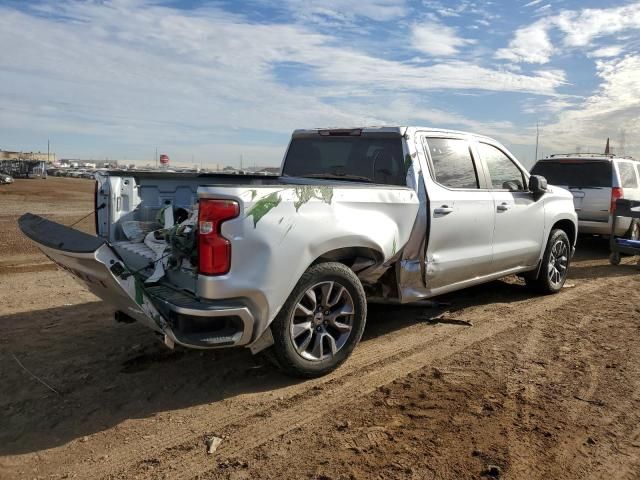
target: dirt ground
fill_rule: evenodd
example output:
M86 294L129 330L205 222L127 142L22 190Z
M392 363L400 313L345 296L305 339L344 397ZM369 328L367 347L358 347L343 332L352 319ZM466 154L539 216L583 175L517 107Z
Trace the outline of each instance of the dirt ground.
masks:
M442 297L439 308L371 306L365 337L350 360L336 372L318 380L298 381L282 375L262 358L241 350L205 352L167 349L142 325L114 323L111 310L43 256L16 230L15 221L21 212L34 211L68 224L92 210L92 181L51 177L46 180L21 180L0 190L0 478L209 479L449 479L505 478L512 479L640 479L640 270L628 256L618 268L607 264L607 242L595 239L581 240L566 289L556 296L533 296L515 277ZM224 440L215 454L207 455L204 440L214 434ZM89 217L78 226L90 232L93 220ZM30 376L19 363L55 390L51 390Z

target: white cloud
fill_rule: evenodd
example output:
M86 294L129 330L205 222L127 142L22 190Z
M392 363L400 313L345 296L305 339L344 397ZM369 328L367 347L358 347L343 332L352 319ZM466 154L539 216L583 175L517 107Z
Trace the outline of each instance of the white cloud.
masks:
M461 47L475 43L475 40L466 39L459 37L455 29L437 22L430 21L412 25L411 29L412 37L412 44L413 48L429 55L438 56L451 56L456 54Z
M535 10L535 13L539 15L546 13L551 8L551 4L546 4L539 7Z
M620 60L597 61L597 70L602 82L597 91L583 101L560 112L556 120L544 126L546 144L553 148L556 153L574 149L577 145L584 148L603 145L607 137L616 138L621 129L627 132L626 154L640 156L640 139L633 133L640 131L640 55L632 55Z
M386 21L396 19L405 16L407 12L406 4L405 0L360 0L356 2L349 0L315 0L311 2L307 0L286 0L287 5L298 17L308 20L322 22L327 20L342 21L348 21L356 17L362 17L377 21Z
M630 30L640 30L640 2L625 6L599 9L585 9L578 11L564 10L556 14L545 17L528 26L518 29L507 47L497 50L495 58L518 62L523 62L537 64L547 63L555 53L562 52L562 48L554 47L550 38L550 31L556 31L560 34L562 46L566 48L580 48L590 46L595 39ZM546 9L547 5L537 10Z
M617 33L631 29L640 29L640 3L635 3L626 6L606 9L584 9L579 12L571 11L564 11L556 18L554 24L565 34L564 44L571 47L582 47L590 45L593 40L603 36Z
M521 62L541 64L548 63L555 50L548 33L550 23L544 19L536 22L528 26L517 30L514 39L510 41L509 46L496 51L495 58L507 60L514 62Z
M542 3L543 0L532 0L524 5L524 7L531 7L539 4Z
M611 45L613 46L604 47L594 50L588 54L591 57L600 58L617 57L621 55L624 50L624 46L620 45Z

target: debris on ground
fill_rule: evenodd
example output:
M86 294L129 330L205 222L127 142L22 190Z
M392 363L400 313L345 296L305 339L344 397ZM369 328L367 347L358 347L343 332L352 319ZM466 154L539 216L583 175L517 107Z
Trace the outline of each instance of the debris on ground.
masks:
M207 454L213 454L221 444L223 441L223 439L219 437L215 436L210 436L205 439L205 443L207 447Z

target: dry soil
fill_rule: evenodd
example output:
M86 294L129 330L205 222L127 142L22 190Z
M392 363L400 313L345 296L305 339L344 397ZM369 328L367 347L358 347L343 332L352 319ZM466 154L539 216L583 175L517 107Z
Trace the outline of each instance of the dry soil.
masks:
M323 378L302 382L282 375L261 357L252 357L246 350L204 351L168 350L142 325L114 323L111 309L50 263L16 228L16 218L29 210L68 224L92 211L92 181L52 177L46 180L19 180L0 189L0 478L209 479L458 479L497 478L520 479L640 479L640 272L629 256L617 268L607 264L607 242L596 239L581 239L566 289L554 296L534 296L514 277L442 297L442 304L433 308L371 306L365 337L345 366ZM205 439L214 435L224 439L215 455L206 454ZM90 216L77 226L90 232L94 221ZM44 381L51 389L34 379L24 368Z

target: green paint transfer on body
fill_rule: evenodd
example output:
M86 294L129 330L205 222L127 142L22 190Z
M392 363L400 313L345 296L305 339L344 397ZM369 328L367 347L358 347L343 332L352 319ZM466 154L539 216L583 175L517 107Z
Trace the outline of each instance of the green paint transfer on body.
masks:
M329 186L298 186L293 188L296 198L293 204L296 212L305 204L313 198L317 199L327 204L331 204L333 197L333 187ZM252 216L255 228L261 219L274 208L279 205L282 200L281 193L284 190L275 191L264 197L256 201L253 205L247 212L246 217ZM281 217L278 223L282 222L285 217Z
M331 204L333 196L333 187L325 186L316 187L306 185L308 186L299 186L295 188L297 199L294 203L294 206L297 212L301 206L308 202L310 199L315 198L322 201L327 204Z
M253 206L247 211L246 217L250 216L253 218L254 228L256 227L261 218L274 208L281 202L281 198L278 192L273 192L263 198L262 198L255 202Z

